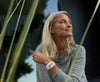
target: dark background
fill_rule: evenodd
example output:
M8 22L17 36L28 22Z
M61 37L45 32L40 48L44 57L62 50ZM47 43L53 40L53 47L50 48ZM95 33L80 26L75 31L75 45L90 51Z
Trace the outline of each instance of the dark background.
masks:
M99 35L100 31L100 22L99 24L100 18L100 5L95 15L90 27L86 37L83 45L86 49L86 71L87 79L92 82L100 82L100 55L100 35L99 37L100 33ZM73 26L74 38L76 42L76 43L80 43L81 39L86 28L92 14L94 10L98 0L58 0L58 9L60 10L64 10L66 11L71 15L72 21Z

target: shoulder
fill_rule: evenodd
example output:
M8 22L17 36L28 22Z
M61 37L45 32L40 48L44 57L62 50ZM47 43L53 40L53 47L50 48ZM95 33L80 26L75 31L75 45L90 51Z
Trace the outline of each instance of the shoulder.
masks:
M74 49L75 49L75 51L79 50L80 51L84 51L85 53L86 50L84 46L80 45L77 44Z
M76 45L74 48L73 52L72 53L74 56L77 55L81 57L85 57L86 53L86 50L84 46L80 45Z

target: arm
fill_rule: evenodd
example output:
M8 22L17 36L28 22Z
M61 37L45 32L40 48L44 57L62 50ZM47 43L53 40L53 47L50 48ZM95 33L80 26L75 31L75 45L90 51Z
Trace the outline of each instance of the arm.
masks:
M51 74L53 79L57 82L65 82L65 79L68 78L68 82L77 82L81 81L81 77L84 71L85 65L85 49L82 47L81 47L77 57L75 61L74 68L73 66L72 71L70 75L70 76L66 74L60 69L55 65L52 69L49 70L49 71ZM42 64L47 65L47 63L51 61L50 59L45 56L43 56L42 54L37 56L42 56L43 57L42 61L43 60ZM36 57L39 58L40 58L40 59L37 59L40 61L35 60L36 62L41 63L41 57ZM77 50L78 49L74 50L77 51ZM76 54L76 52L73 53ZM39 52L38 53L39 55Z
M66 82L66 79L68 79L68 81L67 82L79 82L82 81L82 75L84 73L85 63L86 60L85 60L85 49L83 47L80 47L80 50L74 64L74 67L73 67L70 75L65 74L60 68L54 75L52 75L53 78L56 82ZM76 49L74 54L76 54L77 51L77 49ZM52 68L53 71L55 68ZM51 72L51 71L50 72ZM52 73L51 74L52 74Z

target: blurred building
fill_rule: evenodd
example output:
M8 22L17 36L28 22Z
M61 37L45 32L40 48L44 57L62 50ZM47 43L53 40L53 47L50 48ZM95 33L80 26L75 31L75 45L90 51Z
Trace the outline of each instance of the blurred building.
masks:
M100 51L100 36L99 38L100 25L99 20L100 22L100 5L93 20L90 27L86 37L83 45L86 49L86 57L87 57L86 61L87 59L86 64L86 74L89 81L90 82L100 82L100 56L99 49ZM81 39L86 28L92 14L94 10L98 0L58 0L58 6L59 10L64 10L71 14L73 28L74 38L76 42L76 43L80 43Z

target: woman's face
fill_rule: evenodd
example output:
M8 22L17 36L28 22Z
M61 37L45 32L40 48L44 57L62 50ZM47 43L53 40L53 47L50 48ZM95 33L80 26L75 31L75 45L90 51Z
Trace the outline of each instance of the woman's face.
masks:
M72 36L72 26L71 21L67 15L63 14L59 14L55 19L55 23L54 24L52 28L51 26L51 32L54 37L56 37L60 38L61 37L62 38L66 38Z

